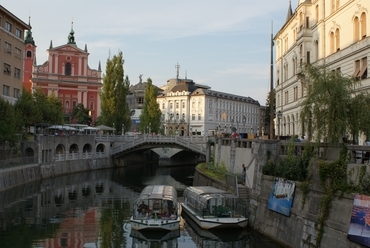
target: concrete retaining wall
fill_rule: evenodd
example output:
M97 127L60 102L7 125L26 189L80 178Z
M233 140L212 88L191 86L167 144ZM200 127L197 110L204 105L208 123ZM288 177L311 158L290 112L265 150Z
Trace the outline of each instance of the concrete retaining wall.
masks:
M272 155L276 154L276 145L267 143L263 144L254 143L251 148L244 148L245 152L236 151L232 151L233 147L229 145L218 147L216 146L215 151L223 151L217 156L219 166L221 161L224 161L226 167L232 169L226 161L230 161L230 154L235 154L235 161L242 161L246 153L250 157L245 160L250 161L255 160L247 171L247 175L253 177L251 186L247 185L250 192L250 198L246 200L249 207L249 225L260 232L290 247L314 247L304 243L305 240L309 241L315 245L316 232L315 225L319 212L320 201L323 195L315 165L311 168L314 176L304 204L303 203L303 194L300 188L301 183L297 182L290 216L283 215L268 209L269 194L272 188L273 181L273 177L262 175L262 166L265 164L267 151L272 152ZM345 194L342 196L337 196L332 202L328 219L326 222L320 248L342 247L365 247L347 240L347 234L349 229L354 196L353 194ZM196 171L193 185L211 185L223 189L228 189L226 185L218 180L212 179ZM349 169L354 166L350 164Z
M73 160L47 164L38 164L22 166L1 170L0 175L0 191L1 191L20 185L42 179L46 178L59 176L67 174L85 171L110 168L114 167L111 162L110 158L101 158L97 159Z

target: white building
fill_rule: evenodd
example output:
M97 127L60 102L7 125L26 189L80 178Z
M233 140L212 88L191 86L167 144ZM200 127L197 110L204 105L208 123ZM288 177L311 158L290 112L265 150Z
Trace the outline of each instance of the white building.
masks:
M181 135L210 135L218 133L232 133L230 132L262 134L263 119L260 115L260 106L259 102L249 97L239 96L221 92L213 91L207 86L197 84L190 79L182 79L177 78L168 80L167 85L163 87L164 93L156 97L162 112L162 122L166 135L176 134Z
M328 66L331 70L335 70L346 76L355 76L361 79L361 90L368 90L370 83L367 72L370 49L369 25L370 0L299 0L294 13L289 5L286 22L274 37L276 48L276 58L275 65L276 75L275 79L276 103L276 111L281 118L276 121L277 125L276 129L277 135L303 135L300 123L300 105L306 94L303 84L297 75L304 63L309 63Z

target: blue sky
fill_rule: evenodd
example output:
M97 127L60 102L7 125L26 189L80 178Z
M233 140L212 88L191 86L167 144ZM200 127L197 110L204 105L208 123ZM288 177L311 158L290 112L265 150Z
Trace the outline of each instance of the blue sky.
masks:
M72 21L77 46L83 50L87 43L89 54L89 68L97 69L100 60L104 74L107 57L122 51L125 59L125 75L129 76L132 85L139 82L139 75L143 73L143 81L150 77L155 85L164 86L168 79L176 77L175 64L180 64L180 77L193 79L196 83L208 85L214 90L242 96L249 96L265 105L270 83L270 47L271 25L273 21L273 35L279 30L285 22L289 0L265 0L261 1L243 0L189 0L185 1L165 0L108 0L104 1L90 0L68 0L60 1L38 0L15 0L1 4L19 18L27 23L30 15L33 35L37 48L37 64L43 64L47 59L46 51L52 41L54 47L66 44ZM292 5L294 9L297 3L293 1Z

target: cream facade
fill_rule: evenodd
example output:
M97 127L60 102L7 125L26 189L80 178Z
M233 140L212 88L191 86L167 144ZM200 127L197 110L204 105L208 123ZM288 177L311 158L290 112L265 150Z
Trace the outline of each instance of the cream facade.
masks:
M368 75L368 68L370 52L369 21L370 1L366 0L299 0L294 13L289 5L286 23L277 33L274 38L276 52L275 69L276 115L276 125L275 129L277 135L296 135L300 136L304 135L300 122L300 106L306 94L304 86L298 75L303 64L308 63L327 66L345 76L357 76L361 81L361 86L359 90L369 90L370 82Z
M156 98L162 112L162 123L166 135L180 135L184 136L191 135L214 135L224 133L233 133L231 132L260 134L264 131L260 109L261 107L259 102L249 97L239 96L221 92L213 91L207 86L197 84L190 79L180 79L177 78L168 80L168 84L164 87L164 93Z

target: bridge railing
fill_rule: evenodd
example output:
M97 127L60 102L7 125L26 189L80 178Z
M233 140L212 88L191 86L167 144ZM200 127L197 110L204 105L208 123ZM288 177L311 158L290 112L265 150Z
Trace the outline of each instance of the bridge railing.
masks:
M144 135L136 138L132 140L131 141L112 148L111 150L111 154L115 154L130 148L132 148L146 142L150 142L171 143L176 143L187 148L197 152L200 152L205 154L205 148L201 145L196 144L192 142L191 138L182 136L174 136L148 135Z

